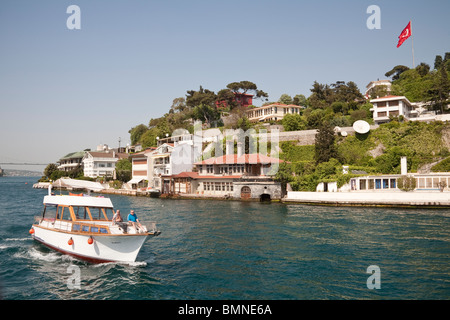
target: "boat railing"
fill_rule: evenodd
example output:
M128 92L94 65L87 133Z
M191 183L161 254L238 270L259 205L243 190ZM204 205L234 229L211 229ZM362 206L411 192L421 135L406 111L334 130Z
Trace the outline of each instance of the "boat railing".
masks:
M156 222L154 221L142 221L141 224L144 225L147 229L147 231L151 233L151 232L155 232L157 231Z

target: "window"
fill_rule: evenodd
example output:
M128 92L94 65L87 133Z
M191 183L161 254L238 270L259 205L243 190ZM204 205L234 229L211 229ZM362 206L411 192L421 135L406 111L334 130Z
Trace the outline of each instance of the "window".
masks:
M375 179L375 189L381 189L381 179Z
M390 111L389 114L391 116L398 116L399 115L399 111L397 110L393 111Z
M389 104L390 108L392 106L398 106L399 105L399 101L397 100L395 101L390 101Z
M390 179L390 187L392 188L396 188L396 179Z
M361 179L359 182L360 186L359 187L360 190L365 190L366 188L366 181L365 179Z
M385 111L381 112L376 113L378 114L378 117L383 117L387 116L387 112Z

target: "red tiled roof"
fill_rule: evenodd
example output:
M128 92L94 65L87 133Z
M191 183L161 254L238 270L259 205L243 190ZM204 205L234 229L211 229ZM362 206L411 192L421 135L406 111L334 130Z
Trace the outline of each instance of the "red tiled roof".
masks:
M176 178L190 178L195 179L199 177L199 174L196 172L182 172L180 173L171 177Z
M195 165L204 164L244 164L262 164L279 163L284 161L276 158L270 157L260 154L244 154L239 157L235 154L231 155L225 155L220 157L212 158L207 159L199 162L194 163Z
M201 179L238 179L242 177L243 176L238 175L234 176L212 175L200 175L196 172L182 172L176 175L172 175L172 178L182 178Z
M129 155L126 153L113 153L112 151L108 152L103 152L99 151L99 152L92 151L88 151L89 155L90 153L92 157L101 158L120 158L118 159L128 158Z

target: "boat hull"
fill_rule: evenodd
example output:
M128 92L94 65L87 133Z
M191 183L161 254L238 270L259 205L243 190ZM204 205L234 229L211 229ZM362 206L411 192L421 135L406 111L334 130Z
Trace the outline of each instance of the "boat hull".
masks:
M134 262L138 254L148 235L149 234L117 235L95 235L70 233L44 228L37 225L33 226L34 232L32 235L33 239L45 245L50 248L60 252L66 254L95 263L112 262ZM90 237L93 241L90 245L89 241Z

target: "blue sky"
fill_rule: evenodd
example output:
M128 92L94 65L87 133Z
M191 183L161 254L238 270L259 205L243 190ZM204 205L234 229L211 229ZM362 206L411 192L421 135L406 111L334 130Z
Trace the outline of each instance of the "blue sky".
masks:
M168 111L174 98L185 96L187 90L203 87L217 92L231 82L249 79L270 95L268 100L275 101L284 93L309 95L313 82L355 81L362 92L370 81L385 78L384 74L398 63L412 67L411 38L397 49L397 37L411 19L416 63L425 62L433 66L435 56L450 51L449 1L377 1L347 0L339 1L235 0L223 1L207 0L115 1L93 0L49 1L1 0L0 8L0 162L55 162L67 153L95 147L103 143L116 148L120 137L122 146L129 142L128 130L134 126L161 116ZM67 7L74 4L81 8L81 30L70 30L66 27ZM379 5L381 12L381 29L369 30L365 24L370 15L366 11L369 5Z

